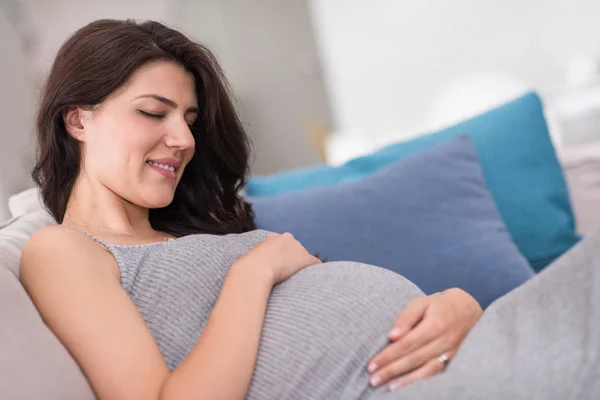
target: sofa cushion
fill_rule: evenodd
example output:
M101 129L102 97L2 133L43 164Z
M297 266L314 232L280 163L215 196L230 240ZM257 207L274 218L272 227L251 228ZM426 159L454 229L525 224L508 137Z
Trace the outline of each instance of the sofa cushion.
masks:
M469 134L472 138L478 153L486 182L498 206L500 212L516 244L535 269L539 270L563 253L580 239L575 230L574 218L565 181L550 138L540 99L535 93L531 93L472 119L446 129L409 141L390 145L370 155L358 158L338 167L321 166L266 176L252 178L245 189L248 196L271 196L309 188L359 180L387 165L461 134Z
M0 319L2 326L0 333L0 399L24 400L37 399L52 400L79 399L83 400L95 398L93 393L85 377L66 349L44 323L37 310L18 279L18 270L21 252L30 235L42 226L56 223L46 211L40 209L12 219L0 227Z
M276 232L291 232L311 251L330 261L350 260L373 264L395 271L411 280L427 293L437 292L452 287L459 287L470 293L484 306L531 278L535 274L513 242L485 185L472 141L465 135L407 157L403 160L388 166L362 180L268 197L247 197L253 206L259 227Z
M560 158L572 201L576 222L577 232L582 235L586 235L590 234L600 227L600 144L595 143L584 146L570 147L563 150Z

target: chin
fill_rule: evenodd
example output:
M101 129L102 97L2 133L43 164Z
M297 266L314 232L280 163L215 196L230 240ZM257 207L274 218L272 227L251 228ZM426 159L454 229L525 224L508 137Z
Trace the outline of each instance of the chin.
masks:
M162 208L166 207L171 204L174 198L174 193L165 193L163 196L159 195L149 196L144 199L144 203L147 208L151 209Z

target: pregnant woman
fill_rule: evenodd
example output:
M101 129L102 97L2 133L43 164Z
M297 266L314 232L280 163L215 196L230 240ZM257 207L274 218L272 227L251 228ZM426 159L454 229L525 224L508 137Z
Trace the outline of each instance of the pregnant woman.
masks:
M48 325L77 361L99 399L387 399L476 398L501 384L507 394L559 393L554 375L567 379L575 362L582 394L593 393L592 372L597 365L597 326L582 321L598 320L596 258L581 259L582 267L564 279L559 275L572 267L558 265L490 308L457 354L458 347L482 314L472 297L457 289L427 297L407 279L385 269L357 263L321 263L289 234L275 234L256 229L249 206L239 195L248 169L247 139L234 110L217 63L208 51L179 33L156 22L102 21L91 23L74 34L59 50L43 94L37 122L39 153L33 176L41 189L46 206L60 224L44 228L32 236L22 255L21 279ZM550 315L541 313L533 317L518 312L530 302L544 301ZM439 373L456 354L446 373L393 392L388 390ZM575 310L559 317L551 307ZM552 343L547 355L538 349ZM563 302L552 303L551 293ZM522 367L524 373L506 372ZM536 321L545 329L538 333Z

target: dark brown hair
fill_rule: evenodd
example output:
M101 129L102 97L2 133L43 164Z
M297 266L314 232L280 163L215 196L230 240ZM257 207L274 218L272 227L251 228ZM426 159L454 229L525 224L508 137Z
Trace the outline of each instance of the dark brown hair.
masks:
M187 166L175 193L173 202L164 208L150 210L150 222L154 228L176 236L198 233L228 234L255 229L251 207L240 196L239 191L245 184L249 160L249 141L236 112L227 82L215 57L208 49L192 41L183 34L154 21L140 23L130 20L98 20L76 31L61 47L50 71L41 99L37 119L38 154L32 177L40 188L45 205L58 222L62 222L70 195L80 170L80 145L66 130L62 114L67 107L73 105L91 107L100 103L124 83L141 65L158 60L170 60L192 73L195 78L200 113L193 129L196 143L196 154Z

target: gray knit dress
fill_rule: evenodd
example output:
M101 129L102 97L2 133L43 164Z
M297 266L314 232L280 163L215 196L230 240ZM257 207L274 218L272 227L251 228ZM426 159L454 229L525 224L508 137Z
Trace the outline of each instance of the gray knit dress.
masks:
M415 285L399 275L382 268L351 262L332 262L305 268L273 288L268 305L255 369L247 399L366 399L378 397L386 388L371 390L366 365L370 358L387 344L387 335L398 315L412 299L424 295ZM165 242L141 245L111 245L96 239L113 254L119 266L123 287L137 307L154 337L169 368L174 369L183 361L199 339L210 315L230 266L240 257L265 238L268 232L258 229L249 233L220 236L204 234L192 235Z
M273 289L269 301L256 366L247 399L310 400L328 399L409 400L453 399L470 400L596 400L600 398L600 229L534 278L489 306L480 321L467 337L445 373L391 392L384 387L374 390L369 387L365 363L387 343L387 334L396 317L412 299L424 295L413 284L395 273L376 267L350 262L326 263L304 269ZM266 236L267 232L259 230L243 234L222 236L192 235L171 241L146 245L110 245L96 239L112 252L120 268L123 287L137 306L154 337L170 369L176 368L191 350L202 333L230 266Z

